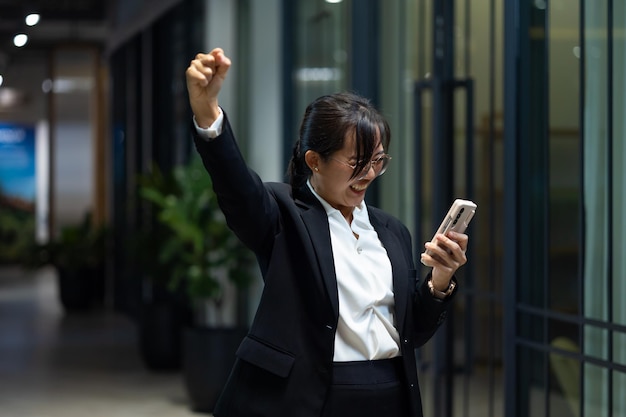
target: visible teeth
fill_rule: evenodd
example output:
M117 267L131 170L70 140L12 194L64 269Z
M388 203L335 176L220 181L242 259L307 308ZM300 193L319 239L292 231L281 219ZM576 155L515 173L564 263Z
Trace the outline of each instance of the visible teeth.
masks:
M357 191L362 191L366 189L368 185L360 186L356 184L354 184L350 187Z

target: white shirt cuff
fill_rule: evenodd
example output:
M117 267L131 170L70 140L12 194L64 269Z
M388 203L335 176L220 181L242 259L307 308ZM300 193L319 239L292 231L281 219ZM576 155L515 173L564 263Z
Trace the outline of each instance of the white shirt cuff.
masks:
M206 140L214 139L222 133L223 122L224 116L221 108L219 108L219 115L210 127L206 128L199 127L196 121L195 116L193 118L193 122L197 132L200 137Z

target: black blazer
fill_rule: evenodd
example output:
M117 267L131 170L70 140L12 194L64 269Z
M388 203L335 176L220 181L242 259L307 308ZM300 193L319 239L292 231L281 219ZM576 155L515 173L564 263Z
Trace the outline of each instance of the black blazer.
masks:
M208 142L194 134L196 147L212 180L220 205L232 230L256 254L264 281L264 288L257 311L249 332L238 349L235 365L214 412L215 417L251 416L286 417L319 417L331 382L335 331L338 320L338 294L327 214L322 206L306 185L297 190L285 183L263 183L257 174L248 168L239 150L229 122L225 116L222 135ZM407 228L397 219L374 207L368 207L371 222L387 252L392 265L397 327L401 340L401 350L411 402L412 416L421 417L422 413L414 350L428 341L445 317L450 300L443 302L432 297L424 283L418 285L410 235Z

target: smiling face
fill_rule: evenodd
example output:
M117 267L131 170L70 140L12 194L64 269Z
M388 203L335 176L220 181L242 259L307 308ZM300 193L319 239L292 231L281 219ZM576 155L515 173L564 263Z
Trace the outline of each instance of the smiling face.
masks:
M357 164L355 139L353 134L349 134L345 139L343 148L333 153L327 158L323 158L316 152L309 150L305 156L306 161L312 172L310 179L311 184L316 192L333 207L341 212L351 222L354 207L360 205L364 200L367 188L378 175L372 167L366 172L361 172L355 177L352 166ZM370 159L375 159L385 153L384 147L379 140Z
M387 121L368 99L352 93L343 92L322 96L310 103L305 111L299 132L299 137L294 146L288 169L289 182L294 189L302 188L309 179L315 191L331 205L342 212L350 223L353 209L363 202L367 188L376 177L383 173L391 157L385 153L390 143L390 130Z

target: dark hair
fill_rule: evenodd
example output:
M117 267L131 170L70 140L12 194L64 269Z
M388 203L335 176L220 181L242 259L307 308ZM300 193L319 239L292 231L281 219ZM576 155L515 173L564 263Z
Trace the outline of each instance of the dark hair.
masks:
M354 132L355 138L357 167L354 171L354 177L366 166L373 153L378 142L378 136L386 152L390 141L390 131L388 123L379 111L373 106L369 100L354 93L342 92L319 97L307 106L300 127L299 138L295 144L288 169L288 176L289 182L293 188L301 187L312 173L305 161L304 155L309 150L317 152L325 162L335 152L343 148L346 136Z

